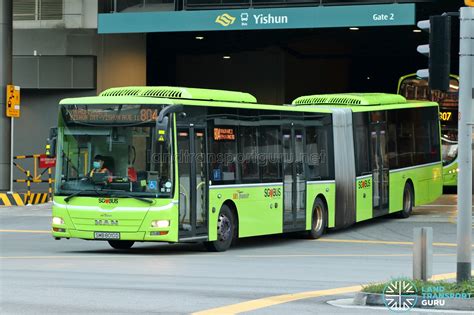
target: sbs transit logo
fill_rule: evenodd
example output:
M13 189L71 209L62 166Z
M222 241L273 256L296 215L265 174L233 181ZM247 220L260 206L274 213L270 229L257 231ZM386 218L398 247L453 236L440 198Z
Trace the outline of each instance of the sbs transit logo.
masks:
M393 311L401 312L410 310L416 305L418 298L417 289L414 283L408 280L397 279L392 281L384 288L383 293L383 300L387 308Z
M234 23L235 21L237 19L229 14L225 13L224 14L217 16L215 22L225 27L226 27Z

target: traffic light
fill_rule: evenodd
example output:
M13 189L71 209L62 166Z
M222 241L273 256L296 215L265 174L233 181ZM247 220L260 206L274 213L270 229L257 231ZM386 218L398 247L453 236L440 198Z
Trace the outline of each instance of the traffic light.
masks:
M474 6L474 0L466 0L464 1L466 6L472 6L470 7Z
M451 42L451 17L447 15L430 16L430 20L425 20L418 22L417 26L421 29L429 32L429 45L420 45L417 47L417 51L424 55L428 56L429 60L429 68L420 70L417 71L417 75L424 78L428 78L430 89L435 90L447 91L449 89L450 75L450 64Z

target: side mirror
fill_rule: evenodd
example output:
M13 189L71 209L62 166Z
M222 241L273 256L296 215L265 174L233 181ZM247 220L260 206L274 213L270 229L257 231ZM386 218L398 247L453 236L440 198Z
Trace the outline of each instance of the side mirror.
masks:
M166 116L161 120L157 120L156 125L156 141L159 142L164 143L168 143L169 141L169 118L170 117Z
M169 143L170 138L169 133L169 117L173 113L179 113L183 111L183 105L171 105L162 109L159 114L156 123L156 138L157 142L165 143Z
M56 152L57 134L57 127L52 127L49 132L49 136L47 140L46 153L47 155L51 157L55 157L56 156Z

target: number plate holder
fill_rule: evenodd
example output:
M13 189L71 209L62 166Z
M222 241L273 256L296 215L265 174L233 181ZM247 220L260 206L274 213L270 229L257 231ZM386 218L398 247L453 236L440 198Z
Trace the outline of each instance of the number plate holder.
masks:
M120 240L120 233L118 232L94 232L94 239L99 240Z

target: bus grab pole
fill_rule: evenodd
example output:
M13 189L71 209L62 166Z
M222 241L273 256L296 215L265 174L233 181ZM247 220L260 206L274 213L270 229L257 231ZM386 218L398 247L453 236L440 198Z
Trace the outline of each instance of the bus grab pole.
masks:
M473 100L473 89L474 27L474 7L462 7L460 17L460 59L459 112L458 141L458 163L459 167L458 178L458 198L457 237L457 282L467 281L471 279L472 251L472 143L472 128L471 124Z

